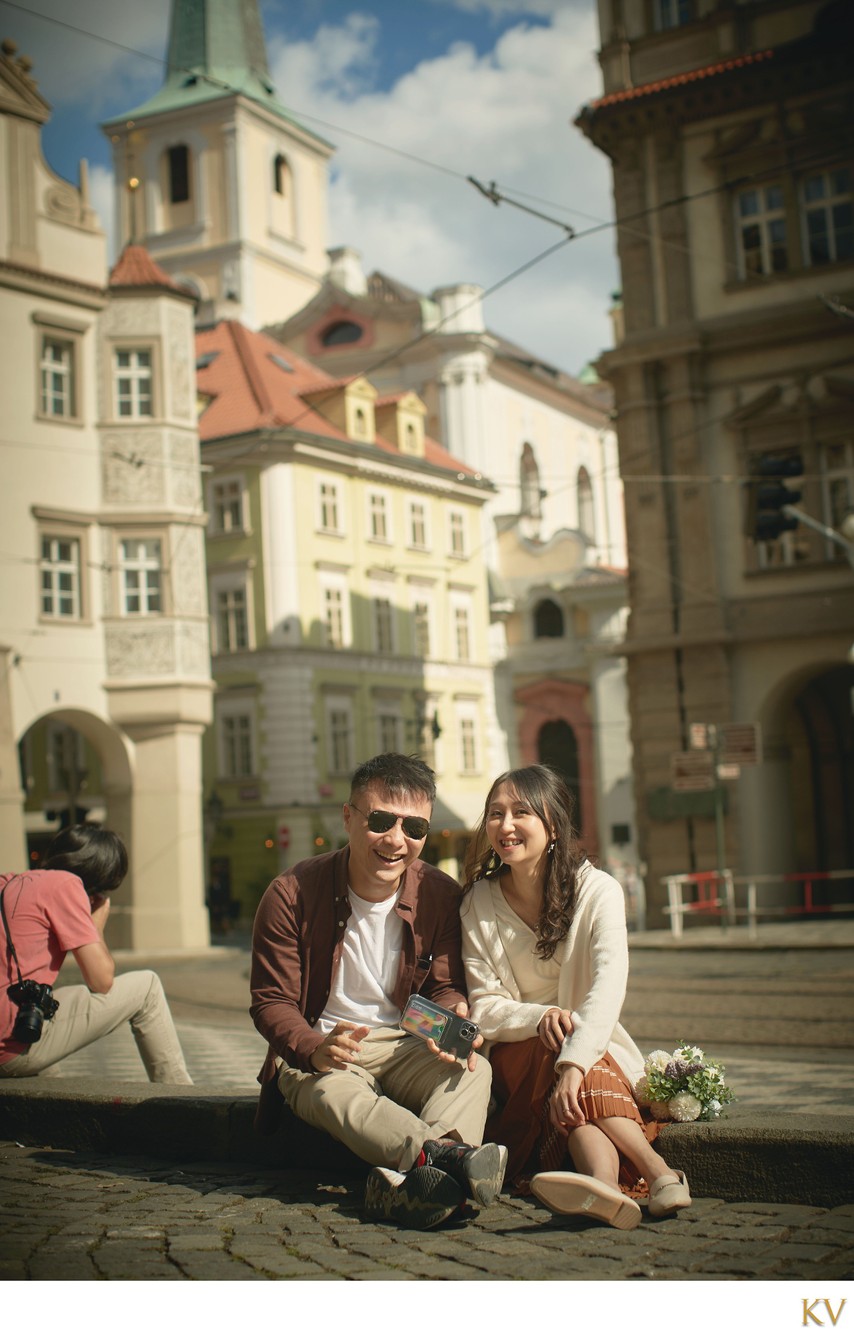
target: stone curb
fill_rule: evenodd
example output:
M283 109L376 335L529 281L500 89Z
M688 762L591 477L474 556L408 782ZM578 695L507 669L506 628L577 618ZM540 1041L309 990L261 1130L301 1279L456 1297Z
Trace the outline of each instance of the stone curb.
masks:
M28 1146L154 1156L170 1161L223 1162L275 1169L298 1169L331 1172L364 1172L367 1167L342 1145L297 1120L288 1110L276 1135L260 1137L253 1130L256 1093L236 1090L221 1093L156 1084L124 1084L113 1089L38 1078L0 1082L0 1137ZM849 1114L790 1114L735 1106L715 1123L669 1124L655 1145L672 1167L687 1171L693 1194L736 1202L794 1203L829 1208L854 1202L854 1135Z

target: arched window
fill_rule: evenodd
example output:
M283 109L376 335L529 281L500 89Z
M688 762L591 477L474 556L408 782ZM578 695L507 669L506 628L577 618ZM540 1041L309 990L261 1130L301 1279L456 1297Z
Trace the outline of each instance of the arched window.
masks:
M169 200L171 204L179 204L190 200L190 158L188 146L184 144L170 146L167 151Z
M356 323L345 319L331 324L321 335L321 344L325 347L354 343L360 339L364 330Z
M290 170L287 159L281 154L277 154L274 160L273 169L273 190L277 195L286 196L290 194Z
M520 498L521 502L520 513L526 516L537 518L541 517L541 497L540 474L533 447L527 442L523 447L520 459Z
M562 777L574 799L575 806L572 819L576 829L579 833L583 830L582 821L578 741L572 727L563 719L545 722L538 733L537 748L540 763L550 766Z
M589 473L583 465L578 471L577 482L578 522L579 530L588 537L593 538L595 530L593 493Z
M537 604L534 613L534 632L535 638L562 638L564 633L564 619L562 610L557 603L550 599L544 599Z

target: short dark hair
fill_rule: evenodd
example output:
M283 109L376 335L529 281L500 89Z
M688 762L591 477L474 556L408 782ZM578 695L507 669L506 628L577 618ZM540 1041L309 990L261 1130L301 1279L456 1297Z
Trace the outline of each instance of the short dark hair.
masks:
M93 822L82 822L61 831L52 839L41 868L68 871L80 879L87 893L91 896L112 891L119 887L128 872L128 857L125 845L116 833Z
M385 753L376 756L358 766L351 780L350 796L360 794L376 781L394 798L400 798L407 794L424 796L433 806L436 796L436 784L435 775L431 767L417 756L409 756L398 753Z

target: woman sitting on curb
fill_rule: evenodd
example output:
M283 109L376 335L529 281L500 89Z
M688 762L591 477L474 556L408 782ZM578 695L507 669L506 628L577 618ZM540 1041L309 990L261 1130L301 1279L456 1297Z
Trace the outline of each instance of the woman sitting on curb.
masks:
M462 912L464 959L471 1015L489 1045L494 1091L501 1108L487 1124L487 1137L509 1148L508 1177L534 1169L529 1191L556 1212L588 1216L627 1230L641 1222L641 1207L627 1192L647 1195L650 1215L660 1217L687 1207L692 1202L684 1173L672 1170L650 1145L662 1126L642 1118L631 1083L643 1073L643 1058L618 1019L627 988L628 952L623 893L618 883L583 858L571 823L572 799L560 776L545 766L535 765L505 773L494 782L466 866ZM575 1170L562 1170L567 1155Z

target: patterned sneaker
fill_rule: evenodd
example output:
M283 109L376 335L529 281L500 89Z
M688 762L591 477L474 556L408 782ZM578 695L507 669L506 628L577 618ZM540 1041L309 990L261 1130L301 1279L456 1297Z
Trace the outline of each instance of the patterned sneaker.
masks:
M476 1147L445 1140L431 1140L424 1143L422 1151L425 1165L448 1173L465 1190L469 1190L473 1199L482 1207L488 1207L501 1191L508 1158L506 1147L492 1143Z
M437 1167L424 1164L406 1173L380 1167L373 1168L368 1174L365 1198L365 1211L375 1219L393 1221L406 1229L425 1230L436 1226L453 1216L465 1202L465 1193L452 1177Z

